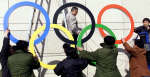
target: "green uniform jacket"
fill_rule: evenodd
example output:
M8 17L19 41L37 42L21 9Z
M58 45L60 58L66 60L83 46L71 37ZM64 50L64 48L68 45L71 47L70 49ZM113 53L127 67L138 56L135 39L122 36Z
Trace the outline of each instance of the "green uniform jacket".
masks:
M40 62L39 64L38 60L35 60L32 55L31 53L25 53L21 50L18 50L14 53L16 54L14 54L8 58L8 67L10 71L11 75L11 77L35 77L34 72L33 74L33 69L36 69L40 67Z
M101 44L103 48L97 49L96 51L92 52L85 51L85 50L80 52L79 56L82 58L85 58L96 62L96 73L94 77L121 77L121 75L117 67L116 62L117 64L117 59L118 51L116 47L114 46L110 46L105 44Z

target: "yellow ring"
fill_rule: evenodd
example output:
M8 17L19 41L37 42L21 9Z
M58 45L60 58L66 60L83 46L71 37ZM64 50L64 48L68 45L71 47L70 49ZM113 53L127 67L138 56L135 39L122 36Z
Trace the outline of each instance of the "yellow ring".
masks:
M36 56L36 54L34 50L34 40L37 38L38 34L44 30L45 30L45 26L46 27L44 24L43 26L39 27L32 35L30 39L29 46L29 51L34 55L32 56ZM64 27L60 25L56 24L52 24L51 23L50 28L54 28L59 29L62 31L68 36L69 40L70 40L74 41L74 39L71 33ZM46 64L39 60L40 64L43 68L50 69L52 70L55 69L56 65L50 65ZM71 45L71 47L75 47L75 45Z

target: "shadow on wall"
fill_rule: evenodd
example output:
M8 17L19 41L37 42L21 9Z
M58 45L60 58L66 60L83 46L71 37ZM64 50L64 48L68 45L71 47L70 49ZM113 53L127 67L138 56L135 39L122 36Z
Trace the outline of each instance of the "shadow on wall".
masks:
M50 65L54 65L59 63L61 61L57 60L55 60L48 63ZM47 69L43 69L41 73L41 77L45 77L45 75L47 71Z

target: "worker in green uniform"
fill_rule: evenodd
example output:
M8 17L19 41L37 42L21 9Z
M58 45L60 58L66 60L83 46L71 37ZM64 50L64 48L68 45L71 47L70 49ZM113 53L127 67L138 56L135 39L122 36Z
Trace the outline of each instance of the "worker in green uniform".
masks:
M91 60L96 62L96 73L94 77L121 77L121 75L116 64L117 62L118 50L115 46L115 38L111 36L106 36L104 39L104 43L99 44L104 48L99 48L95 51L91 52L89 52L85 50L82 49L84 48L78 47L77 46L77 50L80 51L79 54L80 57L82 58Z
M40 63L38 61L37 57L33 57L31 53L28 52L28 45L29 43L25 41L21 40L18 42L17 41L16 47L17 45L17 49L14 54L9 57L8 59L8 63L7 64L11 74L11 77L35 77L34 72L33 74L33 69L38 69L40 67Z

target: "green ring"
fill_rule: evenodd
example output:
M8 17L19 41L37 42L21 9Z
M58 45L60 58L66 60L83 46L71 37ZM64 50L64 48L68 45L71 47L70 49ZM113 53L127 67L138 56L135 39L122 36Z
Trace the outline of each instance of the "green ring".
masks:
M78 38L77 43L77 47L81 47L82 46L81 42L82 44L82 38L85 33L85 31L86 33L88 29L89 31L92 27L92 25L89 25L87 26L83 29L82 30L79 35ZM101 28L108 32L109 34L115 38L115 40L117 40L115 35L112 31L111 29L104 25L100 24L96 24L96 26L95 24L96 28ZM92 62L92 64L96 65L96 62ZM116 47L118 47L118 44L115 44Z

